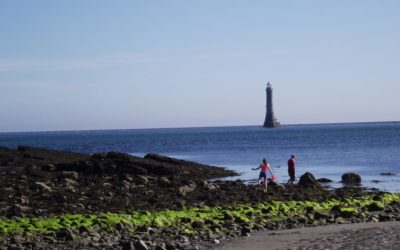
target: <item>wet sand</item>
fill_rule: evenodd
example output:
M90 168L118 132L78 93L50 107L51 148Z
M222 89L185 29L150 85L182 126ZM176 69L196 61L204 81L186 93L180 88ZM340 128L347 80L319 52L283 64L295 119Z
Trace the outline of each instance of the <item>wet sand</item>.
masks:
M294 249L292 250L324 249L400 249L400 222L361 223L354 224L332 225L308 228L258 232L253 233L250 237L232 240L215 247L215 250L235 250L243 249L247 250L276 249Z

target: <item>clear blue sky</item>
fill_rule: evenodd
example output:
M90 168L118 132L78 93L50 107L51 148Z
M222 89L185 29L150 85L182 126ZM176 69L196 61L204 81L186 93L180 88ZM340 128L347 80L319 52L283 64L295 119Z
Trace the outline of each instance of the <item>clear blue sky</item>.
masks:
M274 107L277 118L284 124L379 121L400 120L400 1L232 1L57 1L25 1L1 0L0 5L0 132L98 129L249 125L262 125L265 115L265 84L270 80L274 88Z

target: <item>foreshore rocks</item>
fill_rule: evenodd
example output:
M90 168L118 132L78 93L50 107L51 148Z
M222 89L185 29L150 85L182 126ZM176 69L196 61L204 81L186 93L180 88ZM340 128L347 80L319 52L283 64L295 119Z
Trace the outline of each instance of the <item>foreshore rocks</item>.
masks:
M130 215L106 214L91 216L93 223L88 226L79 226L79 223L85 223L84 216L70 215L62 215L58 217L59 223L77 223L76 226L61 227L52 233L40 233L33 231L26 231L30 234L7 234L0 238L0 244L31 248L62 249L197 249L215 245L230 239L243 236L250 236L254 231L267 230L288 229L319 226L330 224L343 224L365 222L400 221L400 196L389 194L377 194L356 198L350 198L343 200L330 200L322 202L298 201L288 201L241 205L212 208L208 207L188 209L173 212L167 211L134 213ZM46 219L35 222L41 224L46 223ZM107 218L111 220L107 224L99 225L106 222ZM119 218L123 221L118 223Z
M0 198L0 204L4 204L0 209L0 216L10 217L17 216L48 216L63 213L102 212L128 212L133 210L160 209L166 208L177 209L186 204L196 205L200 197L209 196L211 204L216 204L213 193L218 192L216 184L205 184L206 179L237 175L235 172L221 168L150 154L143 158L115 152L87 155L21 146L16 149L0 148L0 162L1 166L0 187L3 192ZM208 203L207 199L202 198L200 202ZM216 201L220 203L224 201Z
M305 173L296 185L287 187L271 182L266 194L260 186L246 184L239 180L233 181L209 180L229 176L233 176L237 174L225 169L167 157L149 153L143 158L116 152L100 153L89 155L20 146L16 149L0 148L0 249L161 249L197 249L214 245L234 237L247 236L257 230L270 230L340 223L400 220L400 202L383 193L373 193L358 187L349 187L333 190L324 189L311 173ZM370 197L366 200L354 201L353 197ZM347 204L353 204L358 207L352 208Z

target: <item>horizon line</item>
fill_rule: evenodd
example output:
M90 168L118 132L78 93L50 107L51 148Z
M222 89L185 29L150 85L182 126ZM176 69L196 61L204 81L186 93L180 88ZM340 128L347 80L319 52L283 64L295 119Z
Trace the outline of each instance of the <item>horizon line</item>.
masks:
M138 128L116 128L112 129L108 128L104 129L85 129L79 130L81 129L63 130L48 130L26 131L22 131L0 132L0 134L13 134L22 133L20 134L29 133L56 133L79 132L88 132L111 131L134 130L148 130L171 129L192 129L199 128L197 129L204 128L217 128L240 127L262 127L264 125L244 124L242 125L232 125L210 126L196 126L174 127L160 127ZM332 122L310 123L295 123L281 124L281 127L288 126L314 125L328 125L351 124L361 124L384 123L399 123L400 120L394 120L390 121L371 121L349 122ZM278 128L264 128L267 129L280 129Z

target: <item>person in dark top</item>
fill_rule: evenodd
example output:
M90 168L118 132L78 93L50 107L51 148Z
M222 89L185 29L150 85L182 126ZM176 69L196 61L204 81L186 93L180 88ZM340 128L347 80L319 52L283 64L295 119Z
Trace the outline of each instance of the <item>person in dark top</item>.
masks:
M288 161L288 173L290 178L289 179L287 184L291 184L292 185L294 183L295 179L295 166L296 162L295 159L295 155L291 155L291 157Z

